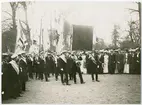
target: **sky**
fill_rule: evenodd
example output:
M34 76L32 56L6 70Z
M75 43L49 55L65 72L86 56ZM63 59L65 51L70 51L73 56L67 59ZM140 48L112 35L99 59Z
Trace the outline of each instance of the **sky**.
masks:
M94 28L94 41L96 37L96 36L101 38L104 39L105 42L109 44L111 43L111 37L113 29L113 27L115 24L119 25L121 30L120 34L121 36L125 36L127 34L123 31L127 29L128 29L127 22L132 19L133 20L138 20L138 15L139 14L135 13L130 14L130 10L129 12L128 8L137 9L137 4L131 1L119 2L105 2L103 1L99 2L95 1L91 1L87 2L88 1L81 2L77 1L65 2L49 2L43 1L41 2L37 1L28 6L28 21L31 28L31 31L34 36L34 38L38 36L40 32L41 20L42 22L42 26L45 30L44 35L46 40L47 29L49 28L50 20L51 18L55 16L55 14L53 13L56 9L56 13L60 12L61 11L68 13L67 17L66 15L66 20L71 24L86 25L93 26ZM19 9L17 12L17 17L15 18L23 20L25 19L24 13L22 9ZM2 11L7 11L10 13L11 13L11 9L9 3L3 3L2 6ZM2 21L10 16L5 13L5 12L2 12ZM54 28L54 23L53 26Z

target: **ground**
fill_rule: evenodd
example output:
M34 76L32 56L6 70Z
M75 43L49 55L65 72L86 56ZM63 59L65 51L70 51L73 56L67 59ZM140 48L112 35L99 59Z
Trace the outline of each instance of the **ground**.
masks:
M123 75L115 74L116 75L105 74L99 75L99 78L100 82L92 82L91 80L91 76L89 75L85 75L84 73L83 78L86 83L84 84L80 84L79 79L77 84L74 84L72 80L71 82L70 80L71 86L62 85L60 81L55 81L55 78L53 77L50 78L50 82L48 82L37 80L31 80L27 82L27 90L23 95L22 93L22 97L18 97L17 99L10 99L2 102L7 104L10 103L14 104L15 103L36 104L65 104L63 103L70 104L118 104L140 104L140 95L141 97L140 88L140 75L136 75L122 74Z

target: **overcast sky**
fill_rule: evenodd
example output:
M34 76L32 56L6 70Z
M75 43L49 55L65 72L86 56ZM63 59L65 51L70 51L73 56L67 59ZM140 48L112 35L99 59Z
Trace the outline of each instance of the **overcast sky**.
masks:
M28 20L32 30L33 35L34 34L39 34L39 30L41 21L41 17L42 19L43 26L45 29L49 28L49 24L51 15L51 10L53 13L53 10L60 11L65 11L69 13L67 17L67 19L70 24L89 25L94 27L94 35L104 39L105 42L107 43L111 43L111 36L113 29L114 24L116 24L120 25L121 30L124 30L127 29L127 21L131 20L130 19L134 20L138 20L138 16L136 13L130 14L130 12L128 9L128 8L137 9L137 4L129 1L121 2L92 2L94 1L86 2L88 1L82 2L73 1L71 2L44 2L46 1L38 2L34 2L34 3L28 7ZM11 12L11 9L9 3L3 3L2 6L2 11L6 11ZM18 10L17 15L17 19L23 19L24 21L24 14L23 10ZM6 13L2 12L2 20L8 18L8 16ZM121 35L125 35L126 34L122 31L121 34Z

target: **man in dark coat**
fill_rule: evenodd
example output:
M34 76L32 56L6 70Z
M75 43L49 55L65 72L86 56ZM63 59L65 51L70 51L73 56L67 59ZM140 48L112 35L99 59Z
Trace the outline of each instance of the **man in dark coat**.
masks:
M73 59L72 59L70 54L66 57L67 61L66 67L66 71L69 75L71 81L73 78L72 69L73 63Z
M23 91L27 90L26 89L26 81L28 80L27 69L28 69L27 66L26 56L25 53L21 53L20 56L19 66L20 74L20 79L22 90Z
M68 74L66 70L66 67L67 61L64 53L62 53L58 59L57 61L58 63L58 67L60 71L61 79L62 84L64 84L64 79L63 75L65 74L66 85L70 85L68 82Z
M109 72L110 74L114 74L115 72L116 64L116 60L114 51L111 51L111 54L109 54L109 58L108 65Z
M71 58L73 58L72 70L74 81L75 85L76 83L76 73L78 73L80 79L80 83L83 84L85 83L83 79L82 74L80 69L80 65L79 58L78 59L75 55Z
M104 54L102 52L99 58L99 73L102 74L103 74L103 68L104 58Z
M50 77L50 73L52 73L53 76L54 74L54 62L51 54L48 54L46 58L46 64L49 74L48 72L48 77Z
M45 63L43 58L42 55L39 57L39 79L42 80L43 80L43 74L45 70L45 64L44 66ZM46 77L46 79L47 79L47 78Z
M12 57L12 59L7 66L7 77L8 81L7 90L6 92L8 93L10 97L15 98L18 96L20 96L20 91L19 76L19 72L20 74L19 68L17 62L18 64L18 59L17 54L13 54Z
M124 55L120 52L122 51L118 51L117 55L116 56L116 61L117 65L118 73L121 73L122 75L124 68Z
M98 79L98 75L100 68L100 66L103 66L99 64L101 63L100 62L98 57L98 53L94 53L94 57L93 57L96 63L95 62L94 71L96 72L94 72L96 76L96 81L99 82L100 82Z
M10 79L11 81L11 77L9 80L9 72L10 67L9 69L9 63L11 60L9 56L10 55L2 55L2 101L4 99L8 99L10 95L9 90L10 90L9 87L10 89L9 81Z
M36 56L35 55L33 62L33 66L35 74L35 79L38 79L39 75L39 58Z
M48 56L46 56L45 59L45 66L44 73L46 82L50 80L48 78L49 74L49 67L48 60Z
M89 60L89 54L87 54L86 59L86 64L87 74L90 74L89 67L90 58Z
M30 54L27 58L27 64L28 68L29 78L33 79L33 60Z
M130 74L134 74L135 70L135 61L136 61L134 52L132 51L131 50L128 56L129 66L130 73L129 71Z
M47 74L48 78L50 75L49 76L50 72L50 58L48 54L45 59L46 61L46 62L45 66L46 64L45 69L47 70L45 70Z
M89 68L91 75L92 81L94 81L94 75L96 71L97 67L96 61L92 55L90 55L89 60L90 60L89 64ZM97 76L96 75L96 77L97 77ZM97 81L97 78L96 79Z
M136 74L140 74L141 72L141 56L140 49L137 49L136 52L135 56L136 58L136 65L135 63L136 67Z

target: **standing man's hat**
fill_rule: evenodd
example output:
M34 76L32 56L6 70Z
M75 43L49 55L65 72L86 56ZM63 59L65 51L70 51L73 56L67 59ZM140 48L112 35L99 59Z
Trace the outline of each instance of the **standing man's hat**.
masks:
M19 55L27 53L24 51L20 51L18 54Z
M18 56L15 52L11 57L12 58L16 58Z
M9 54L7 53L2 53L3 56L7 56Z

